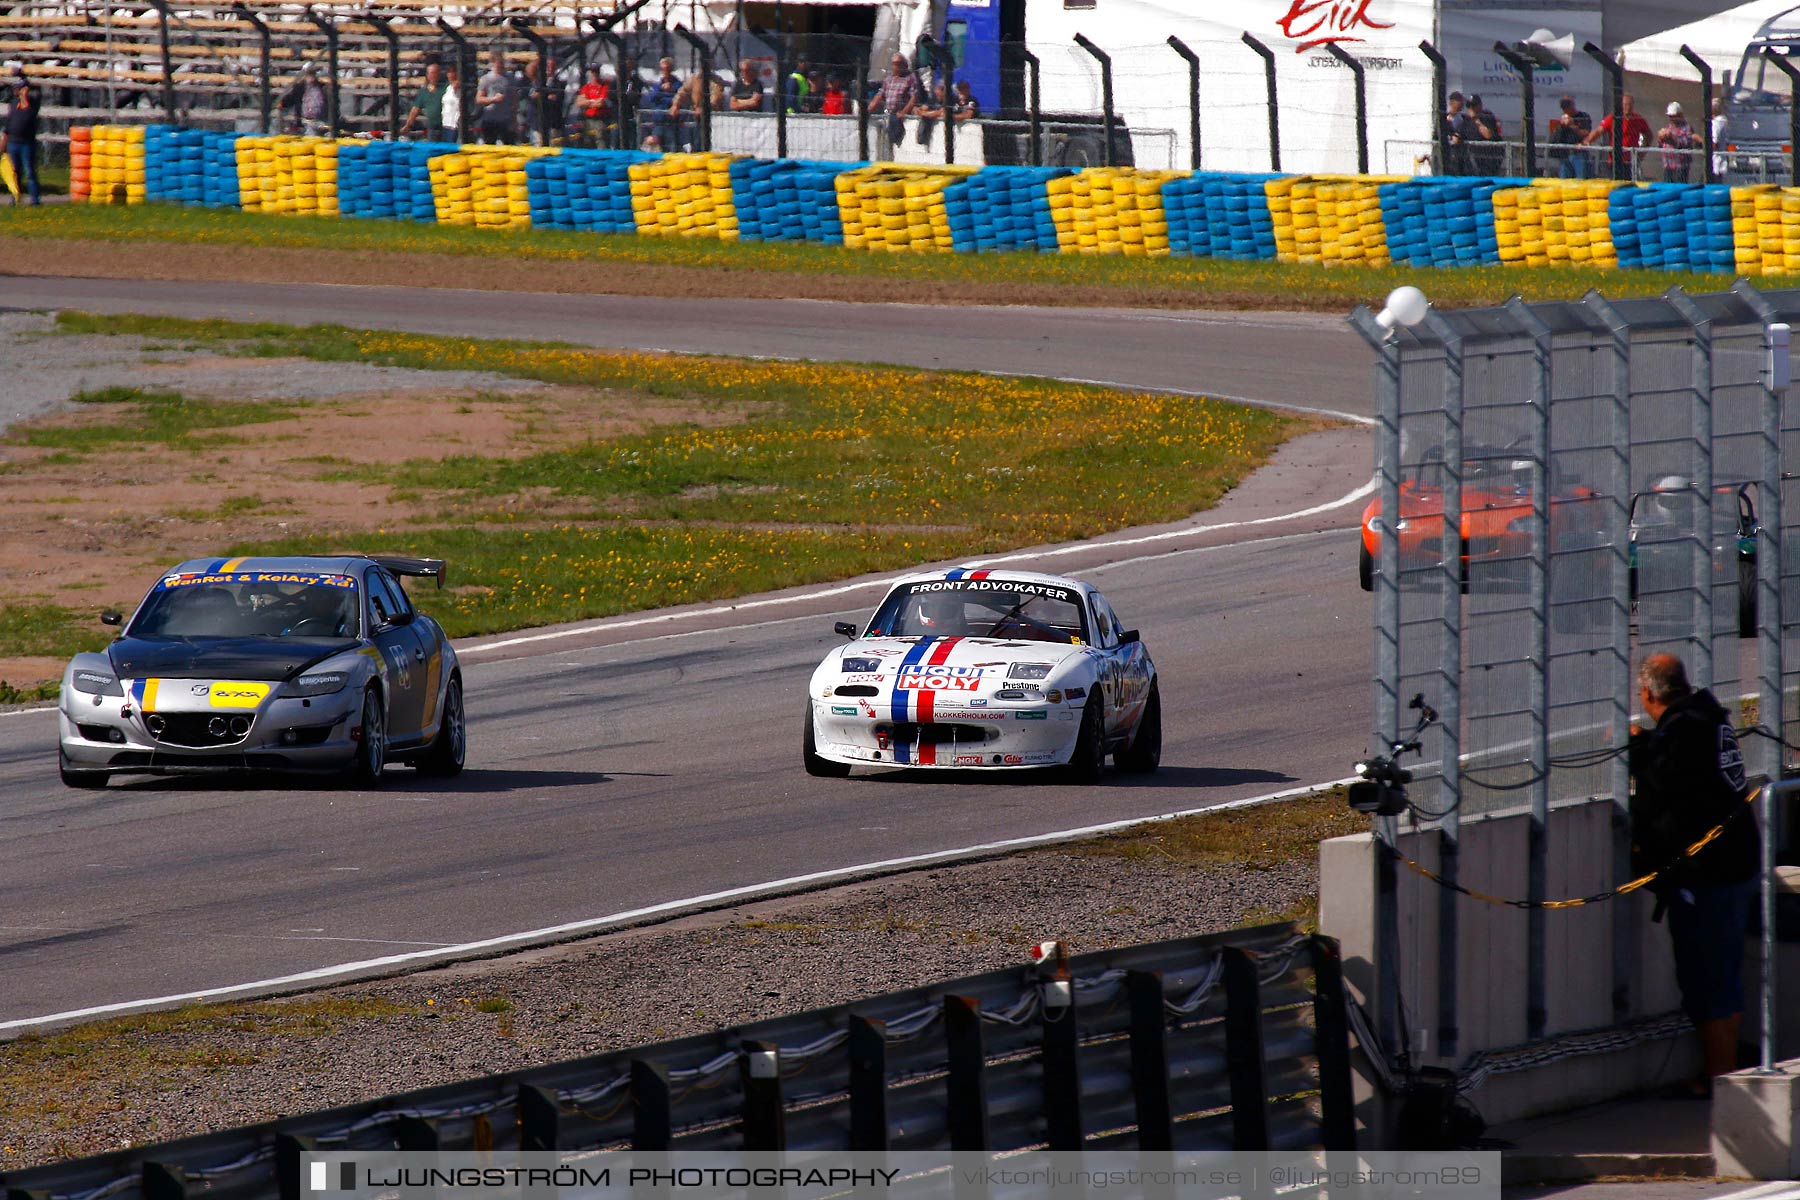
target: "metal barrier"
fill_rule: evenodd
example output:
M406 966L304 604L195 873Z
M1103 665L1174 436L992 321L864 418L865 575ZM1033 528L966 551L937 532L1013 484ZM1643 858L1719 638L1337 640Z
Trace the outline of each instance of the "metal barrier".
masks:
M1283 924L1114 950L980 975L744 1027L421 1091L274 1122L9 1174L0 1180L9 1199L174 1200L204 1190L243 1199L299 1196L298 1155L309 1149L925 1149L930 1148L1355 1149L1347 1004L1336 943Z

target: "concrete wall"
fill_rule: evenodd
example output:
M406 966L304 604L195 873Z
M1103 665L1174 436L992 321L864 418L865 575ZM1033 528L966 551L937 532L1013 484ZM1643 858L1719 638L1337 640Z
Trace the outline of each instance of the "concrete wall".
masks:
M1527 1041L1527 912L1451 896L1457 930L1455 963L1441 961L1439 935L1447 892L1401 863L1398 872L1400 986L1417 1064L1461 1070L1476 1053L1519 1046ZM1650 924L1650 897L1636 894L1599 904L1546 913L1548 1037L1614 1024L1614 907L1624 905L1630 968L1618 982L1626 991L1628 1021L1671 1013L1679 1007L1666 926ZM1496 1075L1470 1096L1490 1124L1596 1101L1693 1074L1697 1061L1691 1038L1662 1039L1619 1051L1571 1058L1545 1066ZM1367 834L1330 840L1321 846L1321 931L1341 941L1350 985L1374 1015L1380 1002L1375 976L1377 855L1372 836ZM1553 899L1599 893L1612 885L1614 808L1610 800L1568 802L1553 806L1548 830L1549 860L1548 896ZM1462 884L1472 889L1507 898L1526 896L1529 817L1524 810L1507 810L1468 820L1461 827ZM1403 827L1398 846L1405 856L1434 871L1441 867L1440 834ZM1455 972L1454 1045L1441 1039L1440 975ZM1379 1134L1390 1114L1371 1093L1364 1108L1365 1123Z

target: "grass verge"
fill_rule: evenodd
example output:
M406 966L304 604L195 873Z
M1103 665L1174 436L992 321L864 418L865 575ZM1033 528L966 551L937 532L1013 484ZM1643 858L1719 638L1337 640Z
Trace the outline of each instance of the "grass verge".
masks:
M682 422L512 457L471 454L442 459L404 457L376 466L322 464L326 477L407 496L441 518L373 531L323 528L284 538L247 540L193 552L291 554L373 547L445 557L452 563L452 591L419 597L456 637L726 597L1027 545L1085 537L1126 526L1176 519L1211 506L1289 436L1311 426L1274 413L1205 400L1017 378L900 369L600 352L553 344L474 341L318 326L308 328L65 313L60 328L71 332L133 334L240 354L484 371L553 384L669 398L727 415L726 423ZM233 485L254 495L260 480L242 477ZM214 418L204 409L182 415L190 424Z
M794 295L813 294L827 278L872 281L848 298L905 299L873 281L941 287L950 302L1016 302L1148 304L1203 308L1285 308L1342 312L1356 303L1379 303L1393 287L1412 283L1445 307L1494 304L1516 293L1528 300L1569 299L1597 288L1612 296L1658 294L1675 285L1701 292L1718 290L1727 280L1716 274L1574 267L1364 268L1172 257L1155 259L1031 253L887 254L791 243L739 243L539 230L512 232L370 220L293 217L160 205L120 208L75 204L11 211L0 218L0 237L96 242L153 243L574 263L716 274L712 294L731 295L748 271L790 276ZM1767 277L1768 286L1785 286L1783 277Z

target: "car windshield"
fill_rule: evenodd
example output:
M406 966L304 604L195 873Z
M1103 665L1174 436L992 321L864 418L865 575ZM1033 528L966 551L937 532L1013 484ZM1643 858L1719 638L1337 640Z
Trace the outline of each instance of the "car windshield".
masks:
M1058 585L1015 581L962 579L925 581L902 585L890 593L868 627L867 636L987 637L1079 644L1088 640L1081 594L1074 589Z
M353 576L327 573L239 572L210 575L169 575L157 584L131 624L132 637L203 638L277 637L306 638L345 638L358 636L360 626L356 582Z

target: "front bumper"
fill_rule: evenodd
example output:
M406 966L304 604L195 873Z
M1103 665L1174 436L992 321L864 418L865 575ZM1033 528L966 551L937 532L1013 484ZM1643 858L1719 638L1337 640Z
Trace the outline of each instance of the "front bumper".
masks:
M59 705L59 736L62 755L69 769L126 774L165 774L249 770L331 772L345 768L358 749L350 734L360 694L348 688L338 693L305 699L272 695L254 709L223 713L194 705L142 712L129 696L98 697L66 690ZM249 725L240 737L232 727L232 717L243 717ZM209 729L216 717L226 721L222 735Z
M1006 770L1064 764L1071 759L1080 730L1081 705L993 701L988 708L939 712L929 722L892 720L889 705L881 700L871 704L834 697L811 700L817 755L837 763L970 770Z

